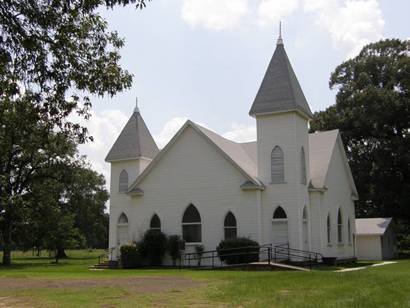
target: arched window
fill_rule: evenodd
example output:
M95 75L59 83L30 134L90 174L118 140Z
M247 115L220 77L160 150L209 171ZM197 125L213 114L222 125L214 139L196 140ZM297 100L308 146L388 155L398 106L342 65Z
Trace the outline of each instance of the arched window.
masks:
M330 214L328 214L327 219L327 241L329 245L331 242L331 225Z
M343 226L342 219L341 210L339 207L337 221L338 229L337 227L338 235L338 241L340 244L343 240Z
M275 146L271 154L271 179L272 183L283 183L284 181L284 154L282 150L279 146Z
M118 224L128 224L128 220L127 216L123 213L119 216L118 220Z
M128 191L128 183L129 179L128 174L126 170L122 170L120 174L119 181L119 192L123 193Z
M152 230L156 230L160 231L161 229L161 223L160 219L157 214L154 214L151 219L150 225L150 229Z
M301 176L300 183L306 185L307 180L306 177L306 165L305 152L303 146L301 149L301 158L300 156L301 162Z
M274 210L273 219L286 219L287 217L286 213L282 207L280 206L278 207L277 207L275 211Z
M349 217L347 222L348 234L348 243L351 244L351 222Z
M275 210L273 214L272 225L272 242L273 246L277 246L287 244L289 244L289 237L288 222L286 213L282 207L278 206Z
M237 224L236 219L232 212L229 212L226 216L224 222L224 238L227 239L235 239L237 236Z
M186 243L199 243L202 241L201 228L201 219L200 215L198 211L194 205L190 204L184 213L182 223L183 239L184 239Z

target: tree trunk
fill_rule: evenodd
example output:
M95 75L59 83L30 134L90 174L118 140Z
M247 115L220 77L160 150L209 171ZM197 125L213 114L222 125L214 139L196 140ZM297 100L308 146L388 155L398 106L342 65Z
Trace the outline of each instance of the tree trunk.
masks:
M63 259L68 258L65 252L65 251L64 247L58 247L56 253L56 258L61 259Z
M3 236L3 257L2 262L3 266L10 266L11 264L11 225L9 221L7 221L7 217L5 223L4 221Z

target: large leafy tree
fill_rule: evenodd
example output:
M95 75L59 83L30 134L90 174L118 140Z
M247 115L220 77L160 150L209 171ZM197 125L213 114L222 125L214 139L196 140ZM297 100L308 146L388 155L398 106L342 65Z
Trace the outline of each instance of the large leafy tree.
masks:
M86 165L83 164L72 169L71 174L71 178L64 189L64 196L69 212L74 216L74 225L84 237L86 247L93 248L106 248L108 244L108 215L105 211L105 206L109 197L108 192L105 187L105 177L92 170Z
M108 215L105 211L105 205L108 198L108 193L105 187L105 180L103 176L90 169L87 163L81 159L76 159L69 162L53 166L46 172L50 174L46 177L36 179L31 186L31 191L25 197L25 214L20 224L16 225L15 245L24 249L34 249L38 251L45 249L57 251L56 256L60 258L65 256L65 248L77 247L102 248L107 247L108 229ZM61 234L65 228L66 234Z
M336 97L336 104L321 112L315 113L311 127L312 131L339 128L345 144L350 164L360 196L356 209L358 217L370 217L374 216L395 217L402 227L403 234L410 234L410 229L405 230L405 225L409 226L410 222L410 41L402 41L395 39L381 41L365 46L358 56L339 65L331 75L330 87L338 90Z
M106 21L98 14L100 8L113 8L117 5L133 4L141 9L145 4L143 0L9 0L0 2L0 227L3 245L3 265L11 264L11 253L12 233L15 224L21 221L24 210L23 196L30 191L33 180L37 177L45 176L41 171L44 166L52 164L63 158L57 154L60 144L58 140L60 134L76 142L83 142L87 140L87 133L86 129L66 119L74 111L87 118L91 105L89 95L114 95L118 92L130 87L132 80L131 74L121 68L119 51L124 43L117 33L108 30Z

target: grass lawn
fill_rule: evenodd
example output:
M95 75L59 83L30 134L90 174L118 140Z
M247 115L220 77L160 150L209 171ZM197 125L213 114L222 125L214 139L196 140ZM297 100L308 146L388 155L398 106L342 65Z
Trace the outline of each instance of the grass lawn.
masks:
M45 257L34 257L29 254L15 254L13 267L8 268L0 267L0 307L78 307L82 306L95 307L180 307L184 306L203 307L211 306L226 307L410 307L410 260L402 260L395 264L369 268L363 270L341 273L330 271L316 270L309 272L265 272L219 271L167 269L155 270L115 270L89 271L88 266L95 263L100 251L69 251L70 259L62 261L58 264L51 264L52 260Z

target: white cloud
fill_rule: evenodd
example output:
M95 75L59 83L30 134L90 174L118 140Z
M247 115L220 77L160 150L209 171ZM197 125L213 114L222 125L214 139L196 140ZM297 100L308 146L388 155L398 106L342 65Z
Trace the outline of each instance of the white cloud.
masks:
M255 141L256 139L256 127L253 125L247 126L242 124L238 124L234 123L232 126L231 130L223 134L222 136L233 141L238 142L244 142Z
M79 151L81 155L86 155L91 164L92 168L96 171L103 174L105 176L107 183L107 187L109 190L110 178L110 171L109 164L105 162L105 158L116 139L129 118L124 113L118 110L107 110L102 112L91 111L91 117L88 121L81 117L77 116L71 116L70 120L78 123L88 128L89 133L95 140L79 146Z
M188 119L189 118L183 117L176 117L166 122L160 133L153 136L159 148L163 148L171 139L175 134L183 125Z
M259 6L258 11L259 22L261 25L268 26L276 25L279 21L284 19L298 9L299 4L299 0L262 0Z
M201 26L208 29L217 31L233 29L240 25L241 19L248 13L248 0L182 0L181 18L191 26Z
M316 23L319 27L329 33L333 44L335 48L342 48L347 51L348 58L356 55L365 44L381 39L383 35L383 30L385 22L383 18L382 13L377 0L348 0L344 1L338 0L305 0L305 11L313 13L317 18Z

